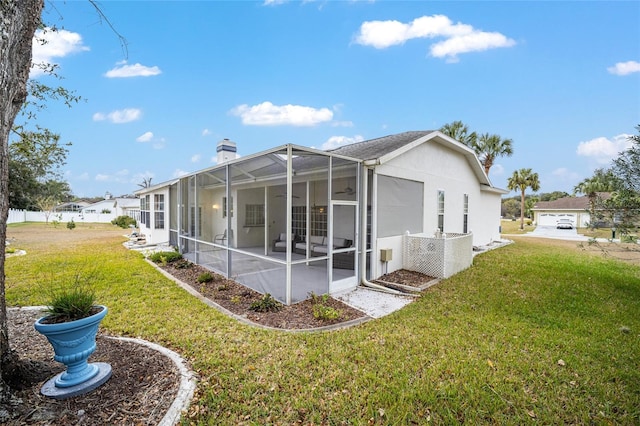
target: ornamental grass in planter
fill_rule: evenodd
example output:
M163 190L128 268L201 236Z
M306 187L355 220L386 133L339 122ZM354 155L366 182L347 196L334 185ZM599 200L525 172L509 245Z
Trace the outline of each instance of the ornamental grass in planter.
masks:
M52 345L55 353L54 359L68 367L65 371L55 376L44 384L41 391L44 395L59 399L66 398L86 393L105 383L111 377L111 365L104 363L88 363L88 358L96 350L96 337L100 321L107 315L107 307L95 304L95 293L89 289L81 286L76 285L69 289L61 290L53 294L46 310L46 315L35 322L34 326L36 330L45 336Z

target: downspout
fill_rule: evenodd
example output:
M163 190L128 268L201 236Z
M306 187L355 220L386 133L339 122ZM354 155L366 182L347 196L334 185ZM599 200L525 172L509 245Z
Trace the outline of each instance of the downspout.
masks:
M368 167L363 166L364 172L362 188L362 196L361 221L361 250L360 263L361 285L381 292L399 295L405 295L402 292L377 284L371 282L366 279L366 262L367 254L366 250L367 246L367 205L368 183Z

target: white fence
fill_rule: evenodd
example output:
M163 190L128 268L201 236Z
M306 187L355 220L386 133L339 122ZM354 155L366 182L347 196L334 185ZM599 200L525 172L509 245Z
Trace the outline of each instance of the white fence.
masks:
M473 259L473 234L443 234L440 238L420 234L403 236L403 268L437 278L447 278L471 266Z
M118 216L115 212L107 214L105 213L92 213L70 212L50 212L48 215L48 222L57 221L64 223L69 222L72 220L77 223L109 223ZM8 224L14 223L31 222L47 222L47 213L40 211L37 212L24 210L9 209ZM140 210L131 210L126 213L139 221Z

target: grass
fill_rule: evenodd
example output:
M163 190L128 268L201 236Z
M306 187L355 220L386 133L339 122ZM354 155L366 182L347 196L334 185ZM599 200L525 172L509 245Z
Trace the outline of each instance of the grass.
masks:
M524 230L520 230L520 220L519 218L515 221L509 219L505 219L501 220L501 234L507 234L511 235L516 234L522 234L533 231L536 227L532 225L527 225L527 219L525 218Z
M155 271L139 254L124 249L118 235L96 241L91 239L52 251L36 242L25 247L29 255L7 259L7 301L10 306L44 304L43 276L63 277L86 265L100 265L94 284L99 302L110 307L102 326L111 333L141 337L176 350L188 359L199 375L198 390L183 424L375 424L394 425L417 424L534 424L638 424L640 420L640 268L562 246L551 245L530 238L476 257L473 267L429 289L415 302L389 316L348 329L330 332L296 334L258 329L243 325L204 305Z

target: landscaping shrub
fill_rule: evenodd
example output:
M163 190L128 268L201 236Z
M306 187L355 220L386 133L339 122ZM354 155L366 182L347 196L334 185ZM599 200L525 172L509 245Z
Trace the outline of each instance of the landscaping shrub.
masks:
M189 268L193 266L193 263L185 259L181 259L177 261L176 261L174 265L173 265L175 269L185 269Z
M66 227L70 230L72 230L76 228L76 225L72 218L68 223L67 221Z
M136 226L137 224L136 220L133 218L129 216L125 215L121 215L111 221L111 223L125 229L132 225Z
M173 262L182 259L182 255L179 253L174 251L172 252L157 252L150 255L149 258L152 262L164 264Z
M250 308L252 311L259 312L277 312L284 306L275 299L268 293L266 293L260 299L255 301L251 303Z
M208 272L204 272L197 277L197 282L200 283L206 283L210 282L214 280L214 276L210 273Z
M342 317L342 312L338 309L326 305L329 298L329 294L325 294L321 296L311 293L311 298L313 306L313 312L314 318L319 319L325 321L329 321L338 319Z

